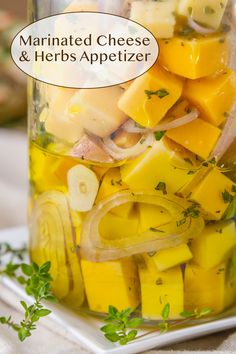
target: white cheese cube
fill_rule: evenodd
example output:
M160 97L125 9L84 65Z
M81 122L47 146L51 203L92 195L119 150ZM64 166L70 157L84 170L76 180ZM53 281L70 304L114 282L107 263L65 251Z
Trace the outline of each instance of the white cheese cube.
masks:
M215 29L219 28L228 2L228 0L203 0L199 1L193 0L180 0L178 6L177 10L178 14L185 16L192 16L193 20L198 22L203 25Z
M116 86L112 87L95 89L88 89L90 90L83 89L79 91L75 95L71 100L68 108L68 112L71 116L72 120L78 124L83 126L83 128L93 134L103 138L111 134L119 128L123 124L127 117L118 107L118 102L123 92L122 88Z
M147 2L133 1L131 5L131 11L130 18L144 26L152 32L155 37L160 38L168 38L173 37L174 32L174 28L176 21L174 13L176 9L177 4L177 0L168 0L164 2L145 1Z

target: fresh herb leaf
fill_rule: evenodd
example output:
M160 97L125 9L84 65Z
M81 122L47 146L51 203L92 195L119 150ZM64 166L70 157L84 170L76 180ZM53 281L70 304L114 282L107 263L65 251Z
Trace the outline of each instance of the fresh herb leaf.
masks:
M164 182L159 182L155 189L155 190L160 191L162 191L165 196L167 193L166 183Z
M164 231L153 227L150 227L150 231L155 232L164 233Z
M154 133L155 138L158 142L159 141L162 139L166 132L164 131L158 131Z
M150 98L151 100L152 96L156 96L160 98L161 99L169 95L169 93L166 89L162 88L164 89L155 90L157 91L149 90L145 90L145 94L146 94L149 100Z
M128 308L118 312L118 309L110 305L108 309L108 315L105 319L107 324L99 329L104 333L104 335L109 341L114 342L119 342L120 345L125 345L135 339L138 333L138 331L134 328L137 328L143 324L144 320L140 317L134 317L135 310L131 308Z
M170 313L170 305L168 302L164 307L161 314L162 317L162 321L159 325L160 331L161 333L165 333L169 330L170 326L170 325L168 321Z
M16 279L20 284L24 285L26 293L34 298L34 302L33 305L29 305L24 301L20 301L20 303L25 312L23 320L16 324L9 315L9 317L0 317L0 324L5 325L16 331L20 342L31 336L33 331L36 330L36 324L41 318L49 315L52 312L41 304L43 300L54 301L56 300L52 293L51 288L52 277L49 272L51 268L51 263L47 262L40 266L35 263L31 265L23 263L24 264L14 264L11 259L0 271L0 275L11 277ZM2 243L0 246L0 256L7 256L12 252L11 258L17 257L19 259L23 259L23 253L26 249L14 250L8 245ZM2 264L2 257L0 259Z
M222 191L222 195L224 202L224 203L228 204L226 203L231 203L233 201L233 197L226 189L223 193Z

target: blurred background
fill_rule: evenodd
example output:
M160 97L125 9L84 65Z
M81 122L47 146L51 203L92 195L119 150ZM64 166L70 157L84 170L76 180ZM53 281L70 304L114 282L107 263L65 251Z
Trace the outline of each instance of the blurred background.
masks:
M0 229L10 227L21 225L26 223L27 187L27 145L26 122L27 103L26 98L26 77L14 64L10 55L10 45L13 37L26 23L27 0L1 0L0 3Z

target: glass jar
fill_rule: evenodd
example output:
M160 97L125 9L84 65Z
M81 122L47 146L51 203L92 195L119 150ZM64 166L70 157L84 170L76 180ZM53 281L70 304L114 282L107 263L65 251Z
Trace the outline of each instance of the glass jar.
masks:
M34 0L30 6L30 15L33 21L53 14L74 11L89 11L113 13L132 19L149 29L157 39L160 49L159 61L149 71L131 82L111 87L95 89L71 89L49 85L31 79L29 87L30 149L30 252L32 260L40 264L49 260L52 264L53 291L62 303L71 308L96 314L106 314L110 305L122 310L129 308L139 309L145 320L161 320L164 305L170 304L169 319L181 319L181 313L211 309L207 312L211 317L235 306L236 292L236 236L234 219L236 207L236 134L235 105L236 97L234 1L202 0L157 1L147 0L134 1L84 0Z

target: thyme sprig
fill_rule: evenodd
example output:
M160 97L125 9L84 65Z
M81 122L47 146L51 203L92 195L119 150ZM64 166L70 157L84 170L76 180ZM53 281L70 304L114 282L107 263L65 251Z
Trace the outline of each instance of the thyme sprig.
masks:
M212 312L212 308L204 308L200 310L197 309L193 311L184 311L179 315L184 319L175 321L171 321L170 318L171 307L169 303L166 303L161 312L161 320L157 327L152 330L138 336L138 328L143 324L144 320L142 317L134 317L131 320L130 317L135 315L136 310L128 308L119 312L114 306L109 306L109 314L105 321L109 323L102 327L101 331L105 333L104 335L109 341L114 342L118 342L122 345L125 345L134 340L140 339L154 333L164 334L170 330L175 327L180 327L184 324L186 325L191 323L192 320L201 318L209 316ZM128 328L134 328L135 326L136 330L128 331Z
M24 341L26 338L31 336L33 331L36 330L36 323L43 317L47 316L52 312L41 303L44 301L54 301L56 300L52 292L51 284L53 279L50 274L51 263L47 262L40 266L35 263L30 264L22 263L13 263L14 257L22 261L24 257L25 248L18 249L14 249L8 244L0 244L0 264L3 265L3 258L6 256L10 256L10 261L0 269L0 275L16 279L24 287L27 295L33 296L34 302L32 305L28 305L24 300L19 302L24 310L24 317L18 324L13 320L11 316L0 316L0 324L7 326L16 332L20 341Z

